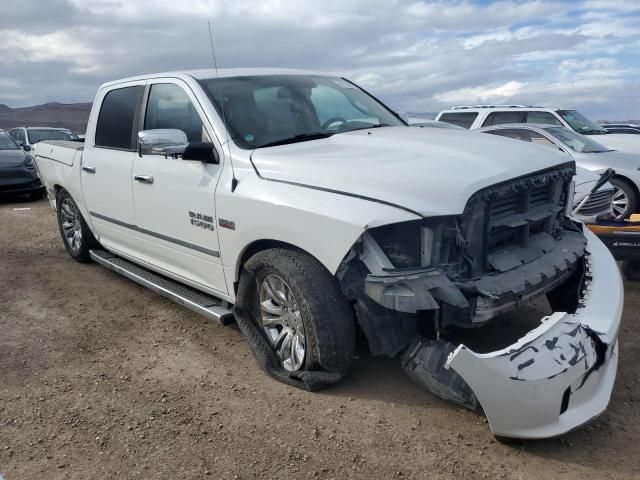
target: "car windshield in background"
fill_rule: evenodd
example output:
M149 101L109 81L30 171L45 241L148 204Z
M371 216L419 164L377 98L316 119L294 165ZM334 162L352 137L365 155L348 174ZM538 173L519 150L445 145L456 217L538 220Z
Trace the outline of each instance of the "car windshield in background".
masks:
M557 113L577 132L584 134L608 134L607 130L603 128L599 125L593 122L575 110L559 110Z
M573 150L580 153L600 153L610 151L607 147L586 137L568 129L561 127L551 127L544 130L546 130L567 146Z
M0 133L0 150L16 150L20 149L19 145L14 141L12 137L5 133Z
M62 130L46 129L29 129L28 132L30 144L34 144L44 140L75 140L79 138L73 133L69 131Z
M392 111L353 84L341 78L305 75L267 75L206 79L200 82L225 123L236 144L245 150L315 139L360 129L390 126L407 126Z

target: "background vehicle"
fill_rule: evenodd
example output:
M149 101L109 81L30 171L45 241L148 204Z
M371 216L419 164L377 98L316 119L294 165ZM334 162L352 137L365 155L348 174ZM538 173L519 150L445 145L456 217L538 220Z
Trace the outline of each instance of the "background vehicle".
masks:
M472 409L482 409L495 435L536 438L561 434L593 418L607 407L616 372L618 331L623 294L617 266L605 246L589 231L567 217L575 163L559 152L454 129L411 128L387 107L344 78L290 71L246 70L178 72L130 78L102 85L96 96L84 143L52 141L36 145L36 159L57 214L61 237L70 256L79 261L93 260L224 324L233 314L260 364L272 377L309 391L335 383L344 376L353 358L357 322L375 355L400 356L404 370L428 391ZM489 323L546 294L550 311L497 336Z
M610 133L619 134L629 134L640 135L640 125L636 124L602 124L601 126L605 129Z
M590 120L576 110L570 110L532 106L514 105L501 106L497 105L480 105L476 106L458 106L441 112L437 115L436 120L450 123L469 129L476 129L495 125L519 123L553 125L565 127L583 135L596 136L598 142L604 145L609 149L624 151L640 154L640 137L636 138L628 135L614 133L610 133L601 126Z
M611 150L595 141L595 137L589 137L578 134L571 130L555 125L539 125L505 124L480 129L477 131L523 140L541 145L552 146L570 155L574 158L578 166L600 174L608 168L612 168L617 172L611 181L615 188L613 199L614 217L619 220L626 218L637 211L639 206L640 170L640 156L633 154Z
M10 130L9 133L20 145L32 146L43 140L79 140L78 136L70 130L62 128L40 127L17 127Z
M0 194L29 194L33 198L42 198L45 194L45 188L39 179L33 157L22 149L7 133L0 131Z
M464 128L458 126L453 124L432 120L427 119L409 118L408 122L410 126L419 127L440 128L459 129L464 130Z

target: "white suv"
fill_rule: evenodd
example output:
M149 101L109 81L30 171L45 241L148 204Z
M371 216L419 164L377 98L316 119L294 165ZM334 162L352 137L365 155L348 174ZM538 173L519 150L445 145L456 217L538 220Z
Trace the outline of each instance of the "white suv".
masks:
M636 153L640 153L640 137L629 135L611 133L601 126L590 120L576 110L572 110L534 106L514 105L476 105L472 106L458 106L442 111L437 115L436 120L449 123L473 130L494 125L520 123L555 125L566 127L584 135L596 135L598 142L611 149Z

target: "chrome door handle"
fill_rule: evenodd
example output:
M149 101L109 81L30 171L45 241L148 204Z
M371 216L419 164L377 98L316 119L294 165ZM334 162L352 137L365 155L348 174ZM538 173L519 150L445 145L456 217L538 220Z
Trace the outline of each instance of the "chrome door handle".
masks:
M134 178L136 181L147 184L153 184L154 180L155 179L151 176L147 175L135 175Z
M83 165L81 168L82 168L82 170L88 173L92 173L92 174L96 173L96 167L88 166Z

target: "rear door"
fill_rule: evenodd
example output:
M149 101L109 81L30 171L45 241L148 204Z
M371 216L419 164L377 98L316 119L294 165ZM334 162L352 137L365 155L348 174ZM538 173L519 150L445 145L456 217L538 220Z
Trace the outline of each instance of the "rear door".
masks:
M128 256L135 256L137 247L131 173L134 158L136 154L136 138L140 107L144 93L145 82L141 81L113 88L97 99L101 106L96 122L90 122L81 167L81 183L86 205L92 222L100 237L100 241L106 248Z
M221 262L215 217L215 188L223 164L213 164L156 155L135 156L132 174L133 182L132 186L136 218L140 234L139 252L142 260L169 275L198 287L210 290L214 293L227 293ZM214 137L203 111L191 89L184 82L174 79L150 81L144 108L143 130L178 129L185 132L190 142L211 142Z

